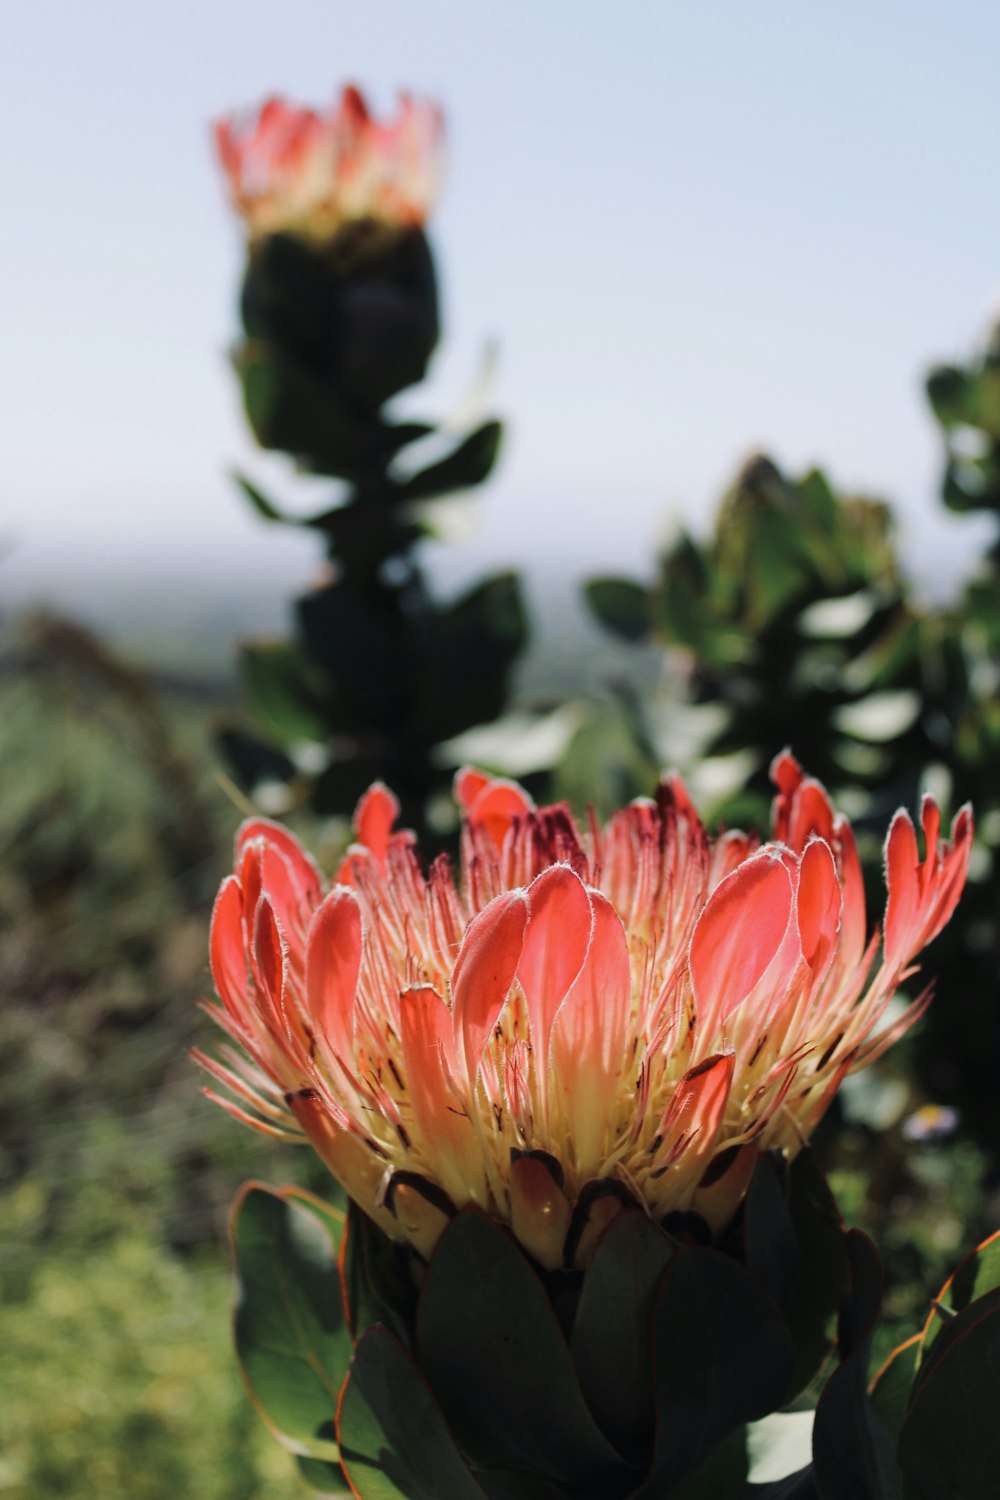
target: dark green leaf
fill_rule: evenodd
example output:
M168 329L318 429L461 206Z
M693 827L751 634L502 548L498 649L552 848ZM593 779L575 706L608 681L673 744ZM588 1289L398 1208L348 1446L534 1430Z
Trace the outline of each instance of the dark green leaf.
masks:
M899 1457L913 1495L921 1500L996 1500L1000 1470L1000 1422L996 1419L1000 1389L1000 1300L992 1293L968 1306L947 1324L947 1347L934 1362L929 1372L920 1377L899 1440ZM938 1346L945 1346L945 1335L940 1336Z
M893 1437L898 1437L907 1410L917 1365L921 1353L922 1336L917 1334L896 1348L874 1378L871 1389L871 1399L874 1415Z
M694 1473L734 1429L775 1411L786 1399L793 1354L781 1311L757 1279L740 1264L714 1248L682 1248L666 1273L654 1316L654 1357L657 1421L652 1475L635 1500L656 1500L684 1477Z
M287 524L304 524L280 511L263 493L258 487L238 471L234 471L234 478L259 516L267 522Z
M386 590L346 576L297 600L296 607L304 650L311 664L327 673L332 682L334 708L343 716L344 729L357 734L369 728L398 734L400 722L405 718L407 649L406 620L394 595Z
M704 655L719 623L712 618L709 595L712 585L712 566L705 550L686 534L682 534L670 552L663 559L661 584L654 590L650 602L654 628L661 632L667 642L682 645Z
M797 1229L788 1202L788 1169L784 1159L769 1153L760 1157L745 1200L743 1224L746 1266L757 1275L782 1308L791 1302L799 1282L802 1258Z
M476 1480L490 1500L567 1500L567 1491L561 1486L523 1473L476 1470Z
M486 1467L527 1469L530 1473L578 1487L614 1489L626 1472L616 1452L600 1432L586 1406L567 1346L541 1281L509 1234L473 1208L458 1213L440 1239L427 1270L417 1314L418 1358L452 1430L473 1459Z
M496 462L502 434L502 424L495 420L489 420L464 439L448 456L398 484L397 499L409 502L428 499L471 488L483 482L488 476Z
M835 534L840 518L840 508L837 497L825 475L821 470L813 469L795 484L797 494L810 516L828 534Z
M592 804L600 817L607 817L637 796L647 794L656 781L659 767L644 744L633 713L618 700L590 704L588 720L574 734L555 772L554 794L580 812Z
M949 429L954 426L975 423L978 413L976 382L967 372L957 366L941 365L931 370L926 381L927 395L934 413L942 427Z
M978 1298L960 1313L943 1320L935 1316L932 1326L935 1336L932 1342L926 1333L910 1398L910 1407L915 1404L923 1387L933 1375L937 1367L946 1357L956 1342L964 1336L970 1325L970 1319L981 1320L1000 1310L1000 1288L994 1288Z
M392 1243L353 1202L348 1209L348 1223L343 1252L344 1290L351 1330L356 1340L374 1323L385 1323L405 1342L409 1342L416 1302L415 1284L410 1273L411 1252L406 1248Z
M237 782L243 789L251 794L264 783L290 783L297 775L295 763L281 750L237 725L225 724L216 731L216 740L222 755L228 763Z
M263 728L287 743L306 741L326 741L331 730L324 709L322 679L293 642L266 642L245 645L241 652L242 677L250 709L260 720Z
M607 628L627 641L636 641L646 638L652 625L648 589L628 579L608 576L588 580L584 587L585 596L592 611Z
M789 1206L800 1249L800 1274L795 1290L784 1310L793 1340L795 1359L790 1395L794 1396L806 1389L821 1369L833 1346L835 1319L847 1289L848 1263L844 1228L837 1205L811 1147L799 1151L789 1170Z
M868 1368L872 1337L879 1314L881 1299L881 1269L875 1249L864 1233L851 1229L846 1236L850 1271L850 1291L840 1318L838 1341L843 1360L827 1382L818 1405L813 1435L814 1474L821 1500L899 1500L901 1480L891 1437L874 1412L868 1397Z
M376 418L352 411L343 401L337 389L303 366L288 359L274 346L255 342L244 345L235 358L235 367L241 382L247 418L261 447L286 451L317 473L355 479L386 453L385 431Z
M299 1472L304 1480L322 1496L338 1496L351 1494L350 1487L340 1465L299 1455L296 1461Z
M987 1239L964 1258L942 1289L935 1302L943 1309L943 1315L933 1311L924 1332L922 1360L947 1320L947 1314L961 1312L978 1299L1000 1287L1000 1231Z
M237 1352L247 1384L261 1413L285 1445L304 1455L337 1461L338 1453L333 1435L337 1397L350 1358L351 1344L345 1321L340 1281L331 1237L312 1214L271 1189L250 1185L237 1201L232 1222L238 1281L238 1295L234 1321Z
M741 1500L818 1500L818 1494L814 1482L812 1465L780 1480L757 1484L750 1484L746 1488Z
M445 1424L442 1414L417 1366L392 1334L382 1326L370 1329L357 1346L339 1410L337 1427L344 1469L350 1477L353 1492L362 1500L482 1500L482 1490L475 1482Z
M748 1459L745 1430L741 1428L729 1434L708 1458L669 1492L669 1500L718 1500L739 1495L748 1473Z
M421 647L416 700L418 707L416 732L424 743L439 743L477 724L490 723L501 715L507 703L507 677L526 640L527 624L517 575L505 572L482 581L431 619Z
M393 238L374 239L357 221L320 246L287 234L273 234L254 241L242 290L241 309L248 338L276 347L287 359L337 388L352 405L372 413L393 394L422 378L438 336L438 312L435 270L425 236L417 229Z
M585 1398L604 1432L623 1454L639 1452L652 1433L654 1417L652 1349L652 1312L659 1284L675 1249L669 1237L638 1210L618 1214L604 1234L583 1282L571 1339L571 1350Z

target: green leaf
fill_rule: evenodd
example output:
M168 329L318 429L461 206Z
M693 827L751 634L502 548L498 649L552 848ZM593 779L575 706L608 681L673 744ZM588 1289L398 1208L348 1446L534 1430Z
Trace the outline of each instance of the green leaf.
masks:
M799 1283L802 1258L797 1229L788 1201L787 1169L784 1159L768 1152L759 1159L745 1199L743 1225L746 1265L761 1281L782 1308L789 1304Z
M675 1248L668 1235L639 1211L624 1211L616 1217L603 1235L584 1280L569 1343L584 1396L604 1432L621 1452L630 1456L639 1451L652 1434L654 1419L652 1353L652 1314L656 1295Z
M751 546L746 559L747 606L746 623L751 630L759 630L770 624L788 607L814 596L818 582L801 529L789 515L777 511L765 510L757 513L751 533Z
M780 1480L756 1484L747 1485L741 1500L818 1500L818 1493L815 1486L812 1465Z
M432 617L421 645L415 701L417 705L415 732L423 743L436 744L460 734L472 726L491 722L501 715L507 703L508 675L526 640L527 624L518 577L511 572L489 577Z
M925 1338L910 1398L911 1409L916 1402L924 1385L928 1382L935 1370L967 1328L969 1319L981 1320L1000 1308L1000 1288L995 1288L979 1298L961 1313L939 1322L933 1344Z
M682 645L704 656L720 623L712 616L711 597L713 585L713 566L705 549L683 533L670 552L663 558L661 583L653 592L650 603L654 628L660 632L667 642Z
M640 727L629 707L616 700L589 704L587 721L573 735L555 772L554 795L581 812L589 805L593 805L600 817L607 817L637 796L647 794L656 781L659 769L649 749L643 742Z
M588 580L584 587L585 596L592 612L607 628L627 641L638 641L648 637L652 623L648 590L630 579L607 576Z
M252 246L242 291L241 309L248 338L274 346L297 365L322 376L343 393L352 406L372 412L398 391L422 378L439 333L435 269L425 237L416 229L377 244L354 224L320 247L283 233L258 238Z
M950 1321L947 1315L963 1311L976 1301L1000 1287L1000 1231L985 1240L964 1258L935 1299L936 1307L943 1309L943 1314L933 1310L924 1329L921 1363L943 1327Z
M386 1323L404 1342L409 1343L416 1303L416 1290L410 1271L411 1253L404 1247L393 1244L353 1202L348 1208L348 1221L342 1257L344 1293L351 1330L356 1340L374 1323Z
M848 1261L845 1232L837 1204L810 1146L799 1151L789 1170L789 1207L800 1249L800 1273L795 1289L784 1309L793 1340L795 1359L790 1395L799 1395L816 1377L832 1350L836 1315L847 1289Z
M946 430L958 425L975 424L978 405L976 382L965 370L955 366L941 365L931 370L926 381L926 391L931 406L938 421Z
M739 1263L712 1247L682 1248L667 1271L654 1316L654 1357L657 1421L653 1464L647 1484L637 1493L636 1500L658 1500L686 1475L693 1475L732 1431L777 1409L786 1399L792 1366L792 1348L780 1310L758 1280Z
M491 419L466 437L449 455L399 484L396 491L398 500L409 502L434 498L476 486L487 478L497 460L502 434L502 423Z
M337 1424L343 1466L359 1500L482 1500L482 1495L447 1428L439 1408L417 1366L392 1334L382 1326L370 1329L357 1346L343 1394Z
M1000 1472L1000 1422L996 1419L1000 1386L1000 1293L994 1292L972 1303L950 1321L938 1341L940 1352L927 1373L919 1378L899 1440L899 1456L911 1493L920 1500L938 1500L945 1496L959 1500L995 1500Z
M281 1188L281 1195L286 1201L311 1214L329 1234L335 1255L339 1253L339 1249L346 1230L348 1215L345 1207L298 1186L286 1185ZM334 1183L333 1188L343 1202L350 1203L339 1183Z
M826 1384L817 1407L813 1438L814 1472L821 1500L899 1500L901 1480L891 1437L874 1412L868 1398L868 1368L872 1338L881 1306L881 1267L872 1242L862 1232L852 1229L846 1235L850 1269L850 1294L841 1315L839 1339L843 1360Z
M562 1486L521 1472L507 1473L500 1471L476 1470L476 1480L490 1500L566 1500L567 1492Z
M258 515L264 520L270 523L295 524L304 524L280 511L263 493L263 492L246 477L238 471L234 471L233 476Z
M281 750L236 724L223 724L216 732L216 741L223 758L227 761L238 784L252 795L257 788L265 783L289 783L298 775L294 762Z
M407 655L408 651L406 621L395 597L377 586L345 576L296 600L300 636L308 661L328 675L332 682L332 711L340 715L344 729L356 734L368 727L398 736L401 721L405 721Z
M330 727L325 711L322 679L294 643L275 641L243 645L241 652L241 669L244 687L251 711L258 717L265 729L287 744L307 740L323 742L329 737Z
M237 1353L248 1388L265 1421L288 1448L301 1455L336 1461L340 1455L333 1437L337 1396L351 1355L351 1341L346 1327L340 1281L331 1236L315 1216L277 1191L250 1183L235 1202L232 1228L238 1283L234 1324Z
M296 1459L297 1468L303 1479L322 1496L338 1496L351 1494L350 1487L340 1465L299 1455Z
M745 1429L741 1428L733 1432L690 1474L670 1490L669 1500L720 1500L720 1497L737 1496L747 1477L748 1459Z
M272 345L252 341L241 347L235 358L235 367L241 383L247 418L262 448L288 452L316 473L355 479L387 452L385 428L376 418L350 410L336 389L303 365L290 360Z
M535 1475L576 1487L614 1490L627 1473L616 1452L598 1428L585 1403L568 1348L541 1281L509 1234L476 1209L468 1208L458 1213L444 1232L428 1266L417 1314L418 1358L451 1428L470 1457L483 1466L510 1469L523 1468Z
M835 534L841 518L840 506L836 495L823 472L818 469L813 469L797 482L794 487L800 500L810 515L824 531L831 535Z
M922 1334L916 1334L896 1348L874 1377L871 1387L871 1398L874 1414L893 1437L898 1437L906 1414L922 1343Z

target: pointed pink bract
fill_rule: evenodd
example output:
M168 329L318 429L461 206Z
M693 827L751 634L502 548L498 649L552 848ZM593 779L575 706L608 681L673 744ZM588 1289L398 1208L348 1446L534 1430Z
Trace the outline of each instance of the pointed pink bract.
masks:
M762 977L783 943L792 910L792 887L785 865L769 849L752 856L722 881L711 896L695 928L690 951L690 969L700 1033L708 1044Z

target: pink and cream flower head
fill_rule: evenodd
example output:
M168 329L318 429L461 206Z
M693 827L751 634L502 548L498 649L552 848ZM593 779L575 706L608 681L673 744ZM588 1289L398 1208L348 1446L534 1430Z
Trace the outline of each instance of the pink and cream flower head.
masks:
M439 191L443 168L444 126L439 106L402 94L396 119L382 123L371 116L359 90L345 86L339 101L324 114L290 105L278 97L269 98L254 116L221 119L214 128L218 156L229 183L233 203L254 238L282 231L315 241L331 241L346 224L365 220L395 231L423 225Z
M604 1226L625 1201L636 1200L656 1219L692 1209L719 1233L737 1208L760 1150L777 1147L791 1157L814 1130L846 1074L876 1059L924 1012L927 992L900 1011L896 989L915 973L914 958L948 921L964 887L972 844L972 813L963 807L944 841L937 804L926 797L921 814L923 854L910 816L897 812L886 841L887 901L883 924L869 933L860 865L851 829L820 786L785 752L776 762L772 840L731 831L710 839L677 777L665 778L655 794L580 832L565 805L537 808L518 785L466 770L456 780L464 817L459 871L442 856L424 871L409 833L393 833L396 801L380 784L368 791L355 816L357 837L329 891L309 857L287 830L259 819L245 824L237 838L236 872L221 887L212 921L211 962L221 1004L211 1011L236 1045L201 1061L234 1098L218 1101L258 1130L309 1140L354 1200L392 1236L428 1255L451 1213L470 1202L507 1223L527 1250L544 1266L585 1265Z

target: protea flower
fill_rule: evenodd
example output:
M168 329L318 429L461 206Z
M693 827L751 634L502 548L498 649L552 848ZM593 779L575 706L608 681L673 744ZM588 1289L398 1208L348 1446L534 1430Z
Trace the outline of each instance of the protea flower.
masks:
M233 203L254 238L283 231L316 241L330 240L347 224L366 221L394 230L422 226L438 192L443 164L443 115L438 105L402 94L396 119L383 123L372 118L360 92L349 85L326 114L291 105L276 96L267 100L254 117L222 119L214 125L218 155L229 182Z
M393 833L396 799L380 784L365 794L355 818L357 836L329 892L310 857L286 830L262 820L249 821L237 836L236 873L222 884L213 915L210 959L222 1006L212 1013L242 1051L200 1060L240 1102L218 1101L247 1123L272 1134L309 1140L353 1199L391 1236L428 1255L454 1211L472 1204L505 1223L538 1263L548 1268L587 1265L602 1230L626 1202L637 1202L657 1222L695 1213L703 1233L720 1234L737 1209L759 1152L773 1147L792 1158L813 1131L846 1074L875 1060L924 1012L928 992L900 1010L890 1005L918 953L947 923L965 883L972 842L972 812L963 807L943 841L938 807L930 797L922 804L923 857L910 816L897 812L886 841L887 903L882 927L868 932L860 864L850 826L786 752L776 759L772 841L733 831L711 840L677 776L665 778L656 793L581 831L564 805L538 808L518 785L466 770L456 780L464 816L460 871L442 855L424 872L411 834Z

